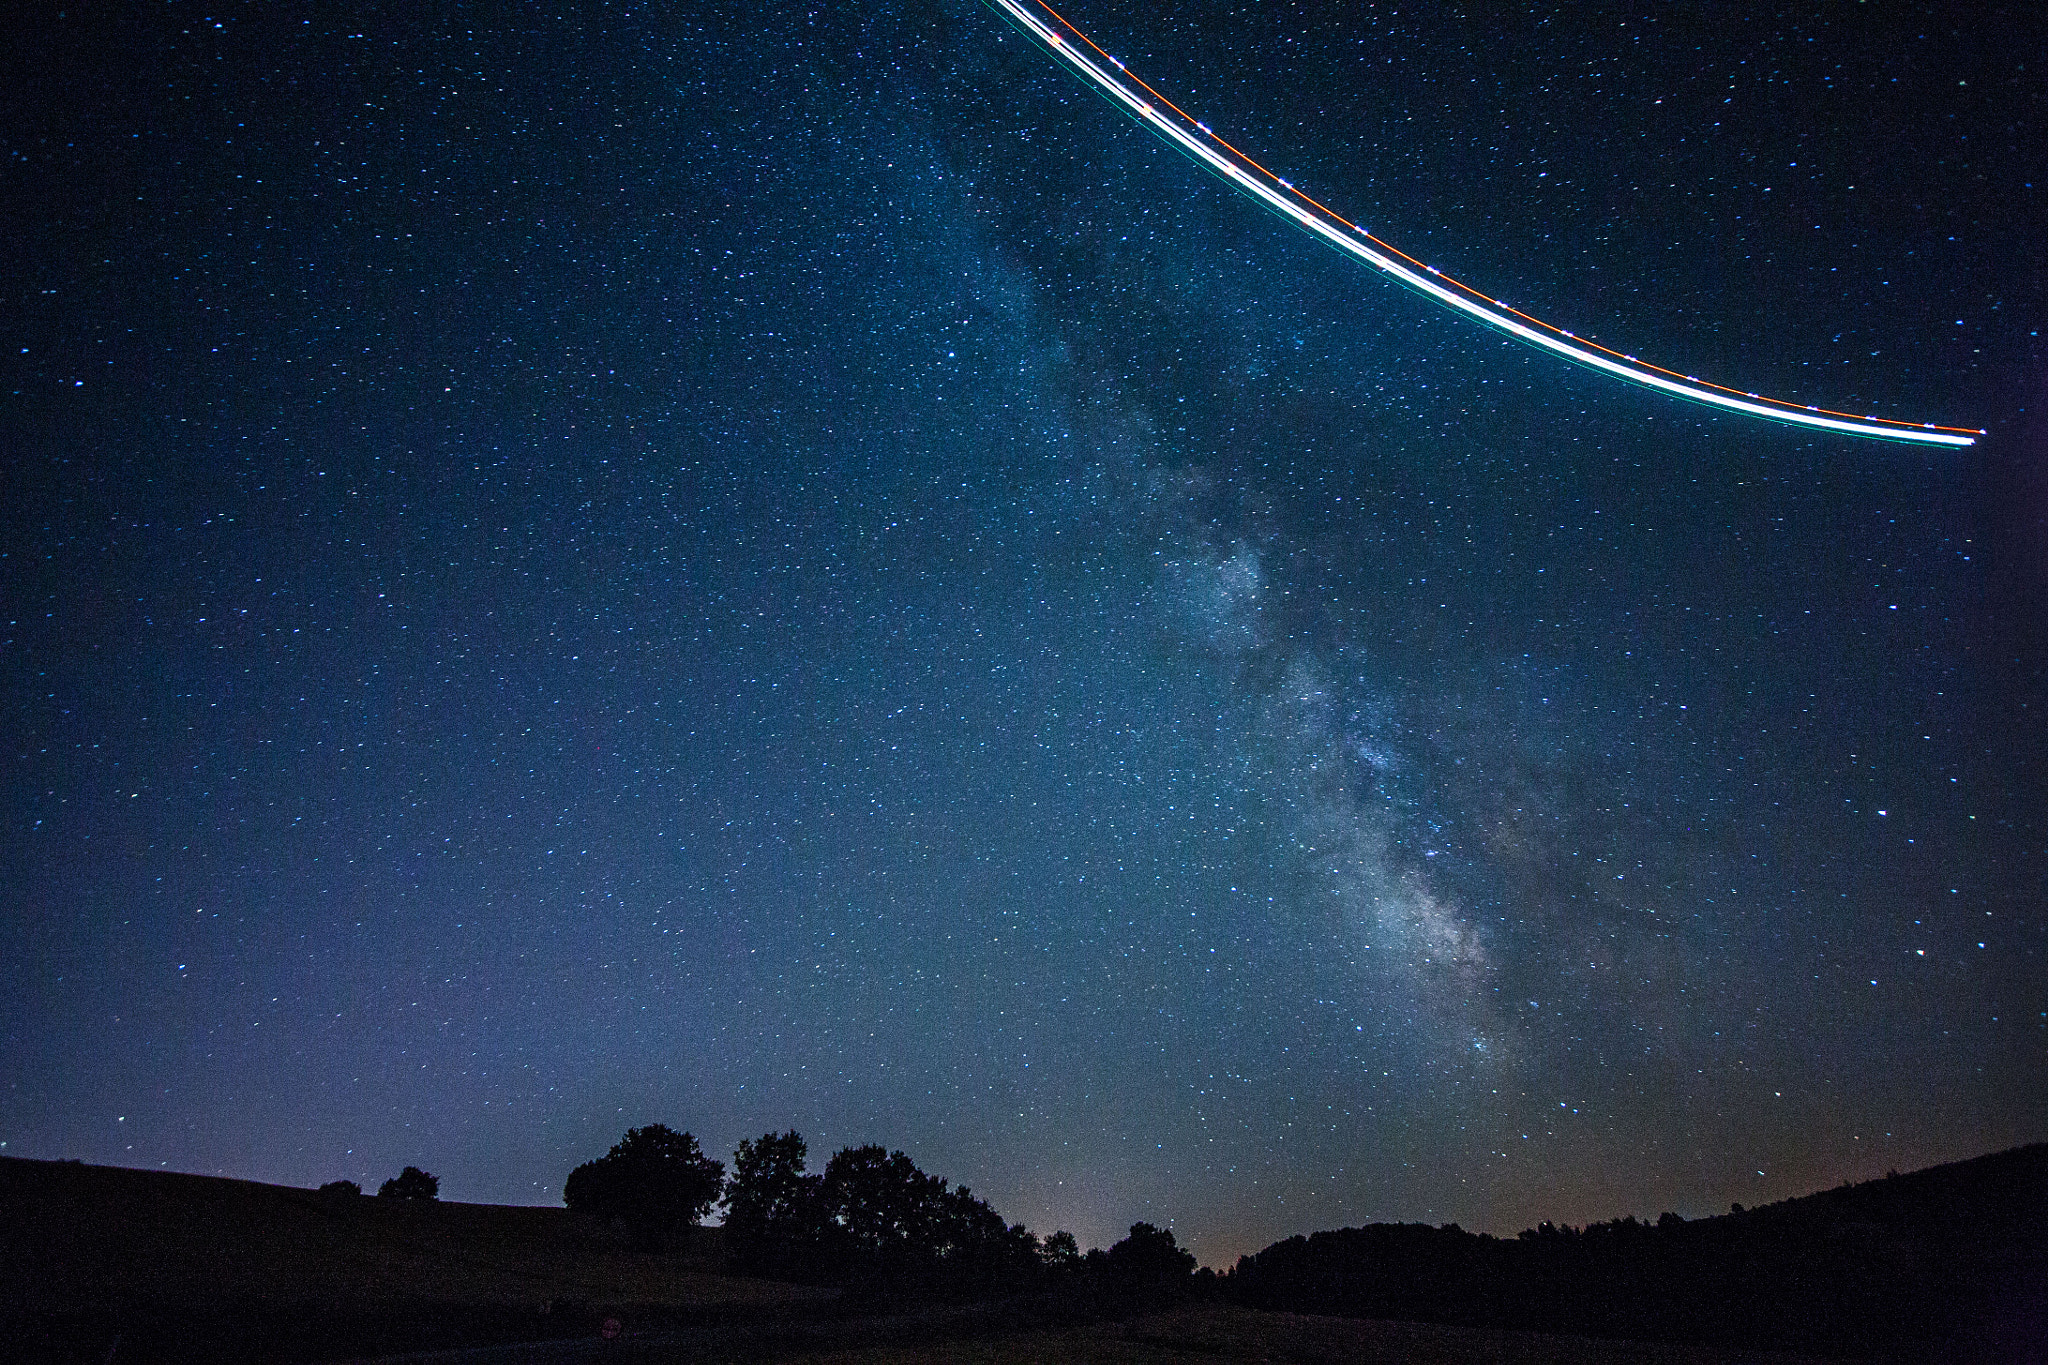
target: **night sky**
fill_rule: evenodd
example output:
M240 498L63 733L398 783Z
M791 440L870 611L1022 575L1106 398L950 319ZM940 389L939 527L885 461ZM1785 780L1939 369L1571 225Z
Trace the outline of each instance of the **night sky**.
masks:
M1824 436L1693 407L1572 367L1455 317L1292 230L1138 128L971 0L879 6L174 3L45 8L5 45L1 549L7 836L0 844L0 1154L366 1186L417 1163L462 1201L557 1203L566 1172L645 1122L694 1131L710 1153L794 1125L814 1153L881 1141L1034 1227L1103 1245L1146 1218L1219 1265L1289 1233L1389 1219L1496 1230L1672 1209L1692 1217L2048 1136L2048 209L2047 31L2028 5L1960 32L1899 5L1261 5L1163 0L1062 10L1134 70L1332 208L1535 315L1679 370L1796 401L1990 430L1962 452Z

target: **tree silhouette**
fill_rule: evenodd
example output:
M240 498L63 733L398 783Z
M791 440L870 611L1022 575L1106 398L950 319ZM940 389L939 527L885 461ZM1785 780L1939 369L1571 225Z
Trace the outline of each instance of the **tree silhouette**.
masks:
M906 1154L870 1145L836 1152L824 1171L820 1196L826 1219L855 1257L891 1266L937 1258L947 1182L922 1172Z
M379 1190L379 1197L396 1199L433 1201L438 1199L438 1178L414 1166L406 1166L398 1176L384 1181Z
M696 1225L717 1200L724 1183L724 1164L704 1156L694 1136L659 1124L632 1129L604 1156L573 1169L564 1186L563 1199L570 1209L622 1222L641 1249L660 1250L670 1245L683 1228Z
M1081 1259L1077 1241L1073 1233L1063 1230L1058 1230L1046 1236L1040 1248L1040 1261L1048 1269L1063 1273L1078 1269Z
M1099 1270L1106 1279L1130 1286L1174 1287L1185 1284L1196 1268L1196 1257L1178 1246L1172 1232L1143 1222L1132 1224L1129 1235L1100 1255Z
M988 1203L973 1196L969 1187L960 1186L941 1194L939 1216L928 1254L945 1265L988 1272L1025 1269L1039 1265L1040 1245L1023 1224L1009 1225Z
M738 1265L765 1270L812 1270L836 1274L864 1270L963 1271L977 1275L1036 1267L1040 1257L1038 1242L1023 1225L1011 1225L969 1189L921 1171L906 1154L876 1145L846 1148L835 1154L820 1175L805 1174L806 1145L800 1135L792 1131L741 1142L734 1156L734 1174L726 1192L726 1241L729 1257Z
M742 1140L735 1152L732 1176L726 1187L724 1228L728 1257L743 1267L764 1267L806 1260L816 1253L824 1216L819 1197L822 1177L805 1173L806 1143L793 1129L780 1135L769 1133L756 1140Z

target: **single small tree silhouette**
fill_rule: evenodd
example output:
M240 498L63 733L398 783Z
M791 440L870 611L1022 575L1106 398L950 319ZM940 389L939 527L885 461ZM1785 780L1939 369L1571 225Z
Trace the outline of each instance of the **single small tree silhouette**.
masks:
M318 1193L325 1201L333 1203L350 1203L362 1195L362 1188L354 1181L342 1179L325 1183L319 1187Z
M379 1197L396 1199L433 1201L438 1199L438 1178L414 1166L406 1166L398 1176L384 1181L379 1190Z
M1040 1247L1039 1254L1042 1264L1049 1269L1061 1272L1073 1271L1080 1265L1081 1257L1076 1237L1071 1232L1059 1230L1046 1235Z

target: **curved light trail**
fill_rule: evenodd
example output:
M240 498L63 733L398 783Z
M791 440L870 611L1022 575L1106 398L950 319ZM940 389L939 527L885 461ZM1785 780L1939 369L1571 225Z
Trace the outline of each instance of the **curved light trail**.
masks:
M1574 362L1627 381L1705 405L1767 419L1861 437L1957 447L1971 446L1984 431L1858 415L1786 402L1722 386L1653 365L1594 343L1519 311L1410 257L1313 199L1236 148L1160 94L1040 0L986 0L998 12L1155 133L1267 207L1335 247L1389 275L1402 284L1479 321Z

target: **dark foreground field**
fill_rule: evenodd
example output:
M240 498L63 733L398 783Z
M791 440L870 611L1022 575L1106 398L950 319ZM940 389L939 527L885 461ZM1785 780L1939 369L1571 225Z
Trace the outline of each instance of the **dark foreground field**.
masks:
M2048 1359L2048 1143L2032 1145L1702 1219L1618 1220L1579 1228L1543 1226L1512 1239L1417 1224L1379 1224L1289 1238L1240 1261L1223 1286L1232 1302L1254 1308L1646 1340L1683 1341L1862 1358Z
M607 1229L566 1210L326 1197L312 1191L207 1177L0 1158L0 1359L95 1362L254 1360L327 1361L400 1356L468 1363L833 1361L835 1365L909 1365L913 1362L1241 1362L1550 1365L1712 1365L1816 1358L1702 1346L1517 1332L1489 1326L1349 1319L1264 1310L1214 1300L1138 1303L1103 1295L1038 1293L994 1302L942 1302L900 1284L867 1283L844 1291L722 1274L720 1232L700 1229L685 1247L661 1255L629 1250ZM2016 1365L2048 1358L2023 1332L1900 1350L1894 1360ZM598 1335L607 1318L620 1325L616 1339Z
M604 1342L564 1343L440 1357L451 1365L563 1365L599 1362L636 1365L738 1365L756 1360L790 1365L1032 1365L1066 1361L1079 1365L1157 1365L1193 1361L1212 1365L1656 1365L1822 1365L1820 1358L1756 1353L1735 1354L1704 1347L1546 1336L1485 1329L1323 1318L1257 1311L1212 1303L1199 1303L1048 1329L1002 1323L1002 1313L939 1310L925 1315L845 1321L829 1328L792 1324L743 1334L690 1332Z
M312 1191L200 1176L0 1158L0 1357L105 1361L185 1359L320 1360L404 1350L592 1334L602 1315L623 1312L633 1321L681 1326L789 1313L832 1299L832 1291L721 1275L715 1230L677 1255L635 1254L568 1210L355 1198L339 1204Z

